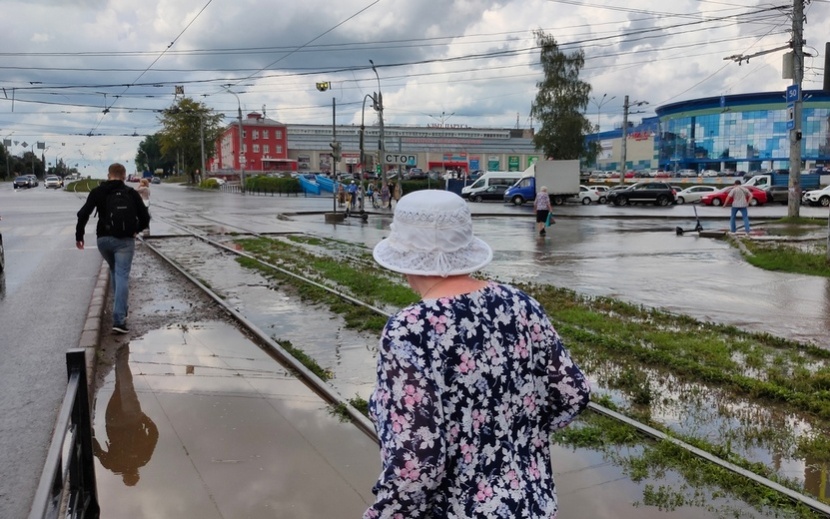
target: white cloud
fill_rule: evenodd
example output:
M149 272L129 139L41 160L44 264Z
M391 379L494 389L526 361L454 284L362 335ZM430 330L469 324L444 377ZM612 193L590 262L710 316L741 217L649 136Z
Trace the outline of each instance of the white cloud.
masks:
M648 101L650 110L663 103L726 94L783 90L790 81L781 79L781 52L759 56L740 66L723 58L736 54L749 55L787 44L791 22L786 12L773 12L764 19L711 21L715 18L768 8L758 0L752 6L688 0L661 3L643 0L451 0L338 0L208 2L204 0L94 0L69 2L44 0L3 6L16 15L0 20L5 45L0 61L5 98L0 105L1 136L14 132L30 141L66 142L66 152L106 160L132 160L140 138L129 137L157 132L157 111L173 103L174 84L184 85L186 94L234 118L238 101L221 86L232 83L246 112L266 108L269 116L285 122L330 124L332 96L336 99L338 121L359 124L363 96L378 89L370 58L377 64L389 124L428 124L443 121L474 126L514 127L530 125L528 114L540 71L534 44L533 30L541 29L554 36L565 50L583 49L587 61L581 77L592 85L596 99L607 96L600 118L604 129L621 122L623 97ZM829 18L830 4L814 1L807 10L806 40L823 51L823 22ZM814 68L804 77L806 89L820 88L821 77ZM322 94L313 87L316 81L332 81L332 89ZM588 106L589 119L595 121L597 105ZM822 58L806 63L821 69ZM366 120L374 122L375 113L367 109Z

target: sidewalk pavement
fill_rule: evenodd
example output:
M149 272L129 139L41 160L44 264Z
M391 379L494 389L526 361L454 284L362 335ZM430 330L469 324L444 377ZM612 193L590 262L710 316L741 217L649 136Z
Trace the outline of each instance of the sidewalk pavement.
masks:
M194 320L194 293L176 287L155 262L142 261L137 250L131 286L130 335L113 335L106 323L109 317L106 305L97 303L106 292L108 273L102 269L82 341L90 353L94 351L93 339L100 337L98 352L87 356L92 380L100 380L94 399L95 461L101 518L284 518L359 517L372 501L371 489L380 470L378 445L356 427L333 416L322 399L269 356L215 308L202 320ZM170 289L159 293L159 285Z

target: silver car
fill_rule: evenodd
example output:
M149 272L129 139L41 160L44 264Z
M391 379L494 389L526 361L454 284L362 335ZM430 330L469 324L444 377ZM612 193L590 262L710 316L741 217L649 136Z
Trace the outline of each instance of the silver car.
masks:
M676 204L693 203L697 203L705 195L719 190L719 187L711 185L696 185L684 189L676 193Z

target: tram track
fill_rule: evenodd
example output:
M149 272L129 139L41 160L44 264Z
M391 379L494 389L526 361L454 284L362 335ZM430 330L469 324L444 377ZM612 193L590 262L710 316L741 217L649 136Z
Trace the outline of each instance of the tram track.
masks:
M175 261L151 244L152 240L144 240L149 248L225 309L237 322L257 337L267 348L272 355L295 371L301 379L329 404L345 411L354 424L376 441L377 437L372 423L328 384L300 363L286 350L226 301ZM667 441L707 461L782 494L816 512L830 516L830 506L786 487L670 436L656 429L592 401L588 406L594 412L629 425L644 435L662 441ZM166 216L155 216L189 236L220 250L258 263L281 274L323 290L351 304L360 306L386 318L389 313L332 287L277 265L272 264L244 251L238 250L212 238L210 233L201 231L196 227L176 222ZM209 222L238 230L241 235L261 238L269 236L213 218L198 216ZM165 208L174 212L179 209Z

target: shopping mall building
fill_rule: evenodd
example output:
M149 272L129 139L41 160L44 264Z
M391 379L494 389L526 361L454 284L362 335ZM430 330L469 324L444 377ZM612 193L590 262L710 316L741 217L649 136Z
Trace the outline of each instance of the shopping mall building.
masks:
M637 125L630 125L627 133L625 170L691 170L745 171L789 168L790 130L792 122L783 91L704 98L665 105L656 109L657 116L644 119ZM442 172L503 171L522 171L541 156L532 143L533 129L511 129L473 128L462 125L432 125L427 127L389 126L383 128L388 170L417 168ZM253 111L243 121L242 158L246 170L253 173L274 171L327 172L332 171L332 127L324 125L300 125L280 123ZM804 91L801 146L804 168L830 164L830 91ZM338 172L356 172L362 169L375 171L381 162L378 151L380 127L368 126L363 135L364 157L361 165L359 125L336 126L336 140L341 143L341 159L336 168ZM584 164L585 169L616 171L622 170L622 128L587 136L588 141L599 141L601 149L596 164ZM208 167L212 172L235 171L240 168L238 122L229 125L217 141L217 153Z
M656 117L644 119L639 125L629 127L626 149L626 170L661 169L675 171L683 169L730 171L749 171L765 169L789 169L791 115L783 92L769 92L705 98L669 104L656 108ZM817 165L830 165L830 92L819 90L803 91L801 152L805 169ZM590 135L588 141L599 141L602 150L594 169L618 171L622 169L622 129Z
M384 127L384 140L387 154L392 159L387 162L387 169L409 169L417 167L425 171L454 172L524 170L539 157L532 142L532 129L494 129L472 128L460 124L422 127L388 126ZM332 172L332 126L284 124L264 117L256 112L248 114L243 121L242 157L246 171L253 173L275 171ZM238 122L230 123L217 141L216 156L210 160L208 168L211 172L236 171L241 167L238 158L239 141ZM360 126L336 126L336 140L341 143L341 159L337 166L337 172L356 172L361 170ZM362 169L375 171L380 163L378 149L380 129L377 125L365 128L363 137L364 159Z

